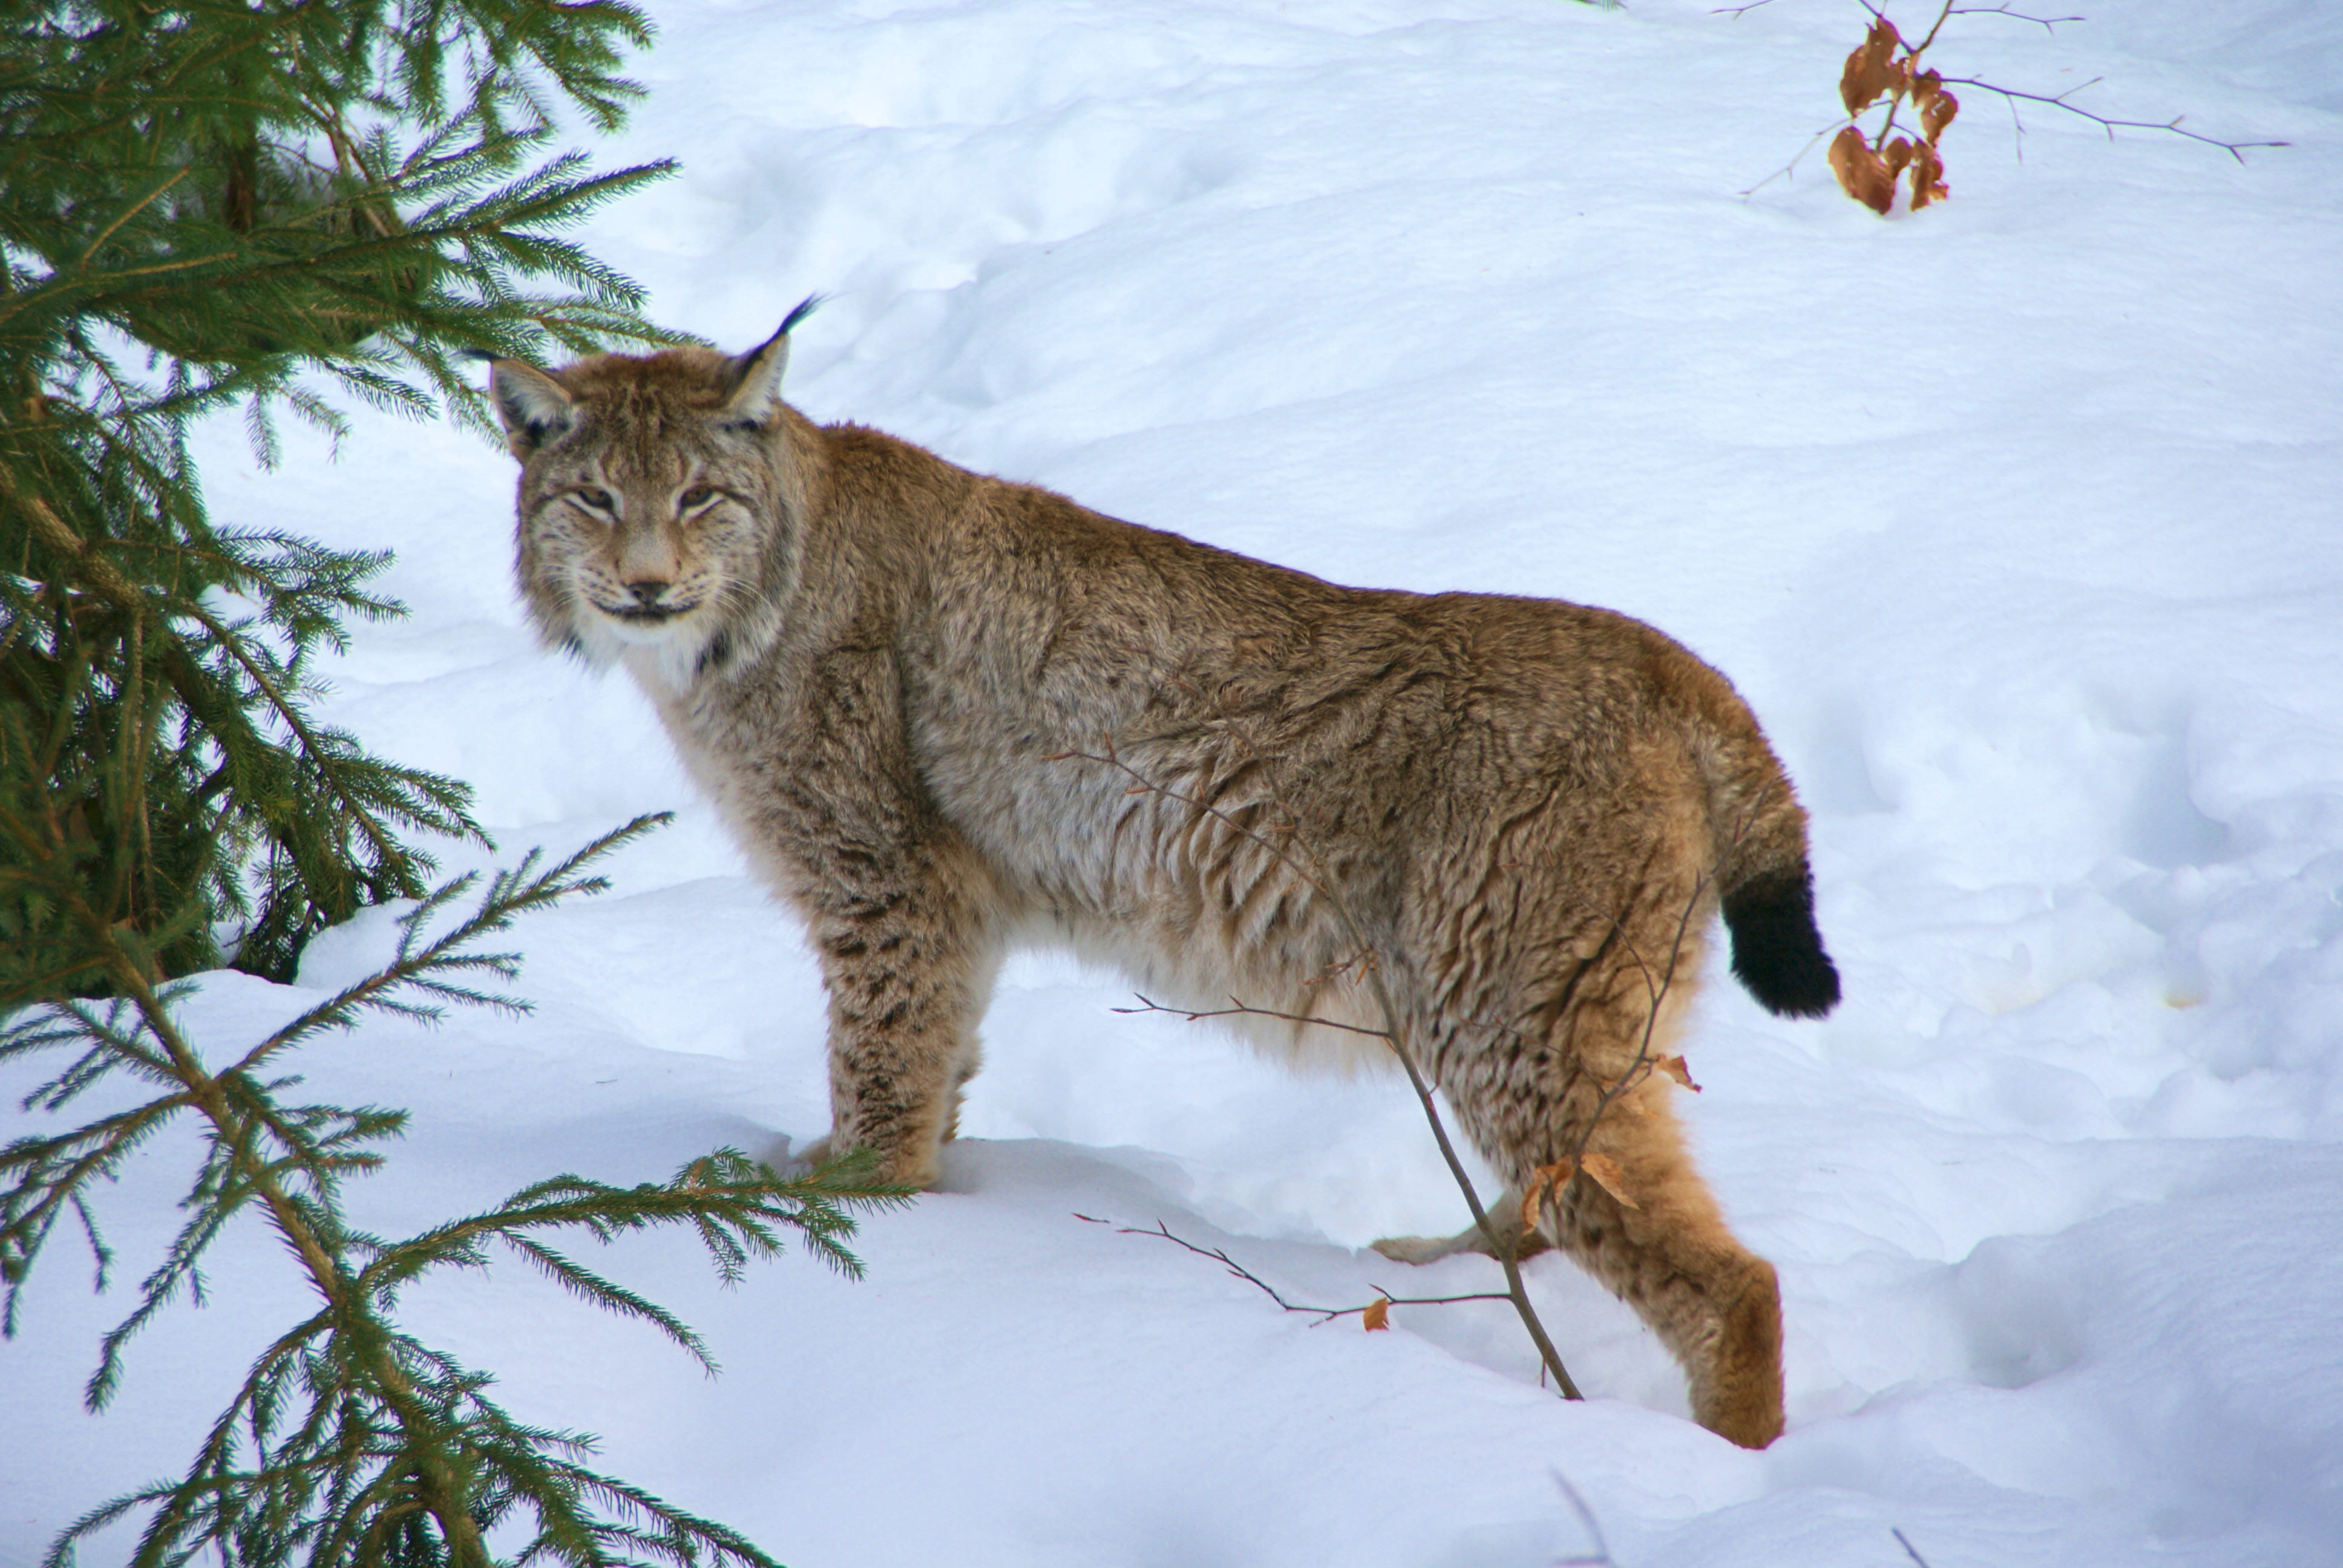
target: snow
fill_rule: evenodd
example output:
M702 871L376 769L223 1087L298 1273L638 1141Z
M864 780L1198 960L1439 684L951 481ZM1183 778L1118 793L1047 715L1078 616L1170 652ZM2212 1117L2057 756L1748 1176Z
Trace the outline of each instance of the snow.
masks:
M1754 1455L1690 1425L1676 1369L1625 1308L1550 1255L1528 1273L1586 1403L1556 1401L1502 1304L1398 1310L1393 1333L1309 1327L1212 1263L1117 1227L1163 1224L1314 1302L1493 1288L1485 1261L1405 1271L1360 1249L1379 1234L1454 1231L1463 1215L1403 1084L1290 1078L1202 1026L1116 1015L1126 989L1047 954L1011 966L943 1191L866 1226L860 1284L792 1256L727 1292L680 1242L628 1241L604 1261L707 1332L723 1377L508 1269L409 1293L410 1323L500 1382L521 1419L599 1432L608 1469L746 1532L787 1563L1533 1565L1590 1549L1566 1481L1625 1566L1904 1563L1897 1528L1934 1567L2343 1562L2343 565L2342 20L2319 0L2137 0L2056 29L1956 16L1936 51L1947 71L2052 93L2086 80L2101 112L2292 146L2247 155L2091 125L1972 90L1946 143L1952 201L1884 222L1837 194L1815 155L1741 200L1829 121L1855 5L1782 0L1732 19L1684 0L1604 11L1547 0L673 4L639 71L653 95L610 158L679 155L686 173L600 219L592 244L651 286L660 319L740 347L817 289L832 298L798 334L790 397L1126 517L1355 583L1548 593L1652 619L1725 669L1753 701L1812 807L1822 922L1849 994L1825 1023L1773 1020L1716 973L1686 1046L1704 1093L1682 1101L1735 1226L1784 1278L1791 1430ZM765 1153L827 1130L818 973L685 781L639 695L535 650L508 586L509 460L458 429L373 423L268 475L223 430L205 470L221 517L396 550L410 621L359 632L327 713L381 752L471 779L506 859L665 809L679 821L618 860L616 890L525 926L533 1018L373 1025L302 1058L318 1097L411 1107L414 1131L353 1200L363 1225L408 1231L558 1171L641 1181L726 1141ZM300 1308L300 1285L256 1227L222 1244L208 1303L148 1331L109 1414L79 1410L97 1333L129 1309L56 1248L33 1282L0 1408L0 1565L27 1564L85 1507L183 1463L253 1352ZM380 960L380 911L317 940L295 988L216 975L187 1006L196 1037L226 1051ZM156 1144L102 1210L133 1280L168 1232L191 1145Z

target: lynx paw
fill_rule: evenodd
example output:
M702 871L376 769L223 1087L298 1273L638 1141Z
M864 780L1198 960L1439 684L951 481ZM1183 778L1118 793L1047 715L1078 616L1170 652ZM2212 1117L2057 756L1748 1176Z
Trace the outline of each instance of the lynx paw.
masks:
M1496 1256L1487 1237L1476 1224L1449 1237L1396 1237L1381 1239L1370 1244L1375 1251L1395 1261L1421 1265L1462 1253ZM1519 1223L1519 1201L1509 1193L1486 1212L1501 1244L1511 1248L1516 1260L1532 1257L1551 1246L1542 1232L1524 1234Z
M1781 1318L1777 1276L1770 1264L1752 1259L1745 1284L1722 1316L1710 1363L1693 1378L1694 1414L1700 1423L1742 1447L1762 1450L1780 1435L1785 1426Z

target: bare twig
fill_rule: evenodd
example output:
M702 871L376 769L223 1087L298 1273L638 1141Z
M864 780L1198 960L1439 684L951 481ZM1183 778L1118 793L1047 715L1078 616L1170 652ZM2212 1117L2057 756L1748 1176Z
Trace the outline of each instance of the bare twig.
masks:
M1564 1473L1557 1469L1550 1473L1557 1487L1564 1495L1594 1544L1596 1551L1594 1555L1583 1554L1555 1560L1548 1568L1611 1568L1614 1561L1594 1513L1581 1493Z
M2014 118L2016 101L2037 103L2075 114L2101 126L2112 142L2116 130L2125 128L2162 131L2227 151L2239 164L2244 162L2242 152L2247 149L2284 147L2292 145L2285 140L2228 141L2185 128L2181 123L2186 116L2177 116L2164 123L2105 116L2067 101L2072 95L2097 84L2105 78L2094 78L2057 95L2044 95L2006 88L1978 78L1943 78L1946 85L1966 85L1997 95L2011 105Z
M1996 6L1953 6L1946 14L1950 15L2001 15L2012 20L2043 25L2047 32L2054 33L2056 25L2084 22L2087 19L2078 15L2052 17L2042 17L2016 12L2007 4Z
M1390 1035L1385 1031L1313 1015L1296 1014L1245 1004L1232 998L1228 1008L1193 1010L1157 1003L1141 993L1134 993L1141 1005L1134 1008L1118 1008L1110 1010L1121 1016L1168 1013L1191 1022L1209 1020L1236 1016L1260 1017L1336 1030L1387 1040Z
M1313 1328L1338 1318L1365 1313L1377 1303L1372 1302L1337 1309L1292 1302L1269 1283L1229 1256L1223 1249L1201 1247L1172 1232L1161 1220L1151 1228L1117 1227L1118 1234L1154 1236L1168 1241L1192 1253L1222 1263L1231 1274L1259 1288L1285 1312L1313 1315L1317 1320L1309 1325ZM1510 1300L1504 1292L1485 1292L1423 1298L1400 1296L1376 1284L1379 1301L1386 1306L1453 1304L1469 1302ZM1076 1213L1075 1217L1093 1223L1111 1223L1091 1216Z
M1796 165L1817 145L1841 128L1840 122L1835 121L1816 133L1788 163L1762 180L1737 194L1745 201L1775 179L1787 179L1793 176Z
M1931 1568L1931 1566L1904 1533L1899 1527L1891 1527L1891 1533L1911 1559L1920 1568Z

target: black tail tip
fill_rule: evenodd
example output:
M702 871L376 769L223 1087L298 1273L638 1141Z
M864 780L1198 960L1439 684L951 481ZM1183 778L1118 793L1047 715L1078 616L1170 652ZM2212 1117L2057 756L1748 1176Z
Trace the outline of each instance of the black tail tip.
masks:
M1732 973L1767 1010L1785 1017L1820 1018L1829 1013L1841 999L1840 976L1824 947L1815 920L1811 875L1803 865L1795 872L1779 872L1755 878L1723 898L1723 914L1733 940Z

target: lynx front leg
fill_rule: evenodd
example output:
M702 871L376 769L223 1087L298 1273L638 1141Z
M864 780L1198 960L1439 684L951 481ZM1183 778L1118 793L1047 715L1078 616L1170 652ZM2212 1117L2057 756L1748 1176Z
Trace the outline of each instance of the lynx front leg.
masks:
M995 963L983 891L989 878L974 854L954 838L870 866L893 874L864 879L852 892L837 889L817 914L814 932L829 992L832 1150L868 1149L879 1155L883 1180L930 1188L939 1180L940 1148L954 1130L961 1089L980 1061L976 1030Z

